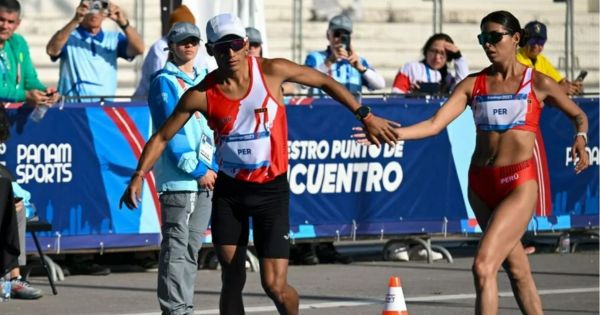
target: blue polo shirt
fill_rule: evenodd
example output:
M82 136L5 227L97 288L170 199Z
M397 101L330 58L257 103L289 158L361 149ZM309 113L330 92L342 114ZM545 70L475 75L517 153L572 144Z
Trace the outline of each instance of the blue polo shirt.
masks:
M363 85L366 86L366 81L362 78L362 74L356 69L346 60L339 60L331 65L331 67L326 74L339 83L345 86L351 93L356 94L360 93ZM331 53L328 47L328 49L324 51L313 51L308 54L305 61L305 65L312 68L319 69L324 63ZM316 96L327 96L324 92L319 89L313 88L309 88L309 94ZM360 57L360 63L366 68L370 68L370 66L364 57Z
M126 54L128 40L122 32L102 31L94 35L79 25L71 34L60 55L52 58L53 62L60 58L60 76L57 90L64 96L111 96L116 94L117 84L117 58L120 57L130 61L134 59ZM97 99L81 99L82 102L97 101Z

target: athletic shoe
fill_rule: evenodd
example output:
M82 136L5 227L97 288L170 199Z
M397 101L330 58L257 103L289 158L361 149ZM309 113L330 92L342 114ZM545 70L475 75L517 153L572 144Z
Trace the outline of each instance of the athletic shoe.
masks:
M20 299L38 299L43 296L43 292L39 289L33 287L26 281L19 278L17 279L11 280L12 288L11 294L11 298Z

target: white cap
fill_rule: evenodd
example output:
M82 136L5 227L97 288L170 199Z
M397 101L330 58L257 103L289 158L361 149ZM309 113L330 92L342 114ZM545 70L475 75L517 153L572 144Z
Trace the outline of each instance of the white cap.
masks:
M246 32L239 18L235 15L228 13L216 15L208 21L206 27L207 39L209 43L213 43L224 37L228 35L235 35L245 39L246 35Z

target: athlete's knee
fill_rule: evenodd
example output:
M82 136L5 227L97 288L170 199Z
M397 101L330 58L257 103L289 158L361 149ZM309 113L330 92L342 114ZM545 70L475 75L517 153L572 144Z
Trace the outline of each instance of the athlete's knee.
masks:
M491 259L486 257L482 255L477 255L472 266L472 271L474 276L476 277L477 281L484 281L492 277L496 277L498 269L498 266Z

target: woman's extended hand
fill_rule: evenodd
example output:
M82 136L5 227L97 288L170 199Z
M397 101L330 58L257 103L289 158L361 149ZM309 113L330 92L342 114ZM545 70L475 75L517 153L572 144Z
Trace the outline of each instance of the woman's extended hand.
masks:
M579 174L589 166L589 159L588 155L586 151L586 144L584 139L580 136L576 136L573 145L571 149L572 160L577 162L575 169L576 174ZM578 162L576 158L579 158Z

